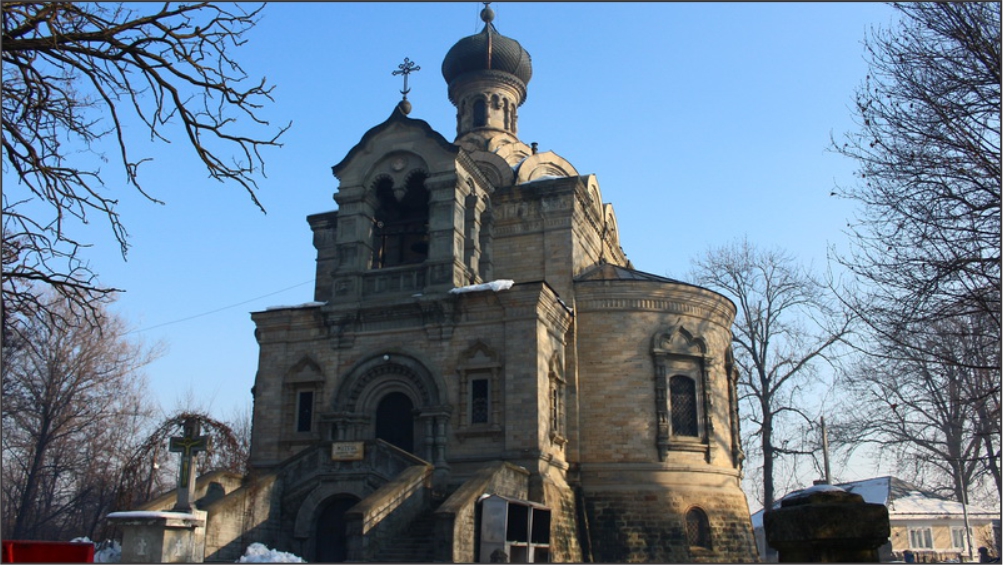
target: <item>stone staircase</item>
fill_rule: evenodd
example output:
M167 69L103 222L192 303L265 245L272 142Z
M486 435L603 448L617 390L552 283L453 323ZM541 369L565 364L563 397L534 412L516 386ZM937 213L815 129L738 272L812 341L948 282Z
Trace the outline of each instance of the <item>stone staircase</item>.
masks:
M433 516L434 508L428 508L414 519L406 532L393 541L392 545L380 548L377 557L377 562L390 563L433 563L434 549L434 527Z

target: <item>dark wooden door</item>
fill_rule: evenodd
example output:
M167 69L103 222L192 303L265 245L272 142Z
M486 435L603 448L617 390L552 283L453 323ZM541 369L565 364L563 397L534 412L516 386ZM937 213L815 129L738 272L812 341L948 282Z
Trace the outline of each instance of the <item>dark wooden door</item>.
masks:
M357 497L350 495L340 495L333 498L325 506L318 517L316 531L316 562L344 562L347 558L347 542L345 516L345 512L360 501Z
M381 399L376 409L376 437L410 453L414 453L414 406L409 397L401 392L392 392Z

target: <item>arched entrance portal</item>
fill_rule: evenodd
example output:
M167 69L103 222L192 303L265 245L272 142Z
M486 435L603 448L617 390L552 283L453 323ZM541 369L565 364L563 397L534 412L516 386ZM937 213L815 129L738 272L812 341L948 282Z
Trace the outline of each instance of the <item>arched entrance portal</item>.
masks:
M446 448L447 427L451 411L444 394L445 384L416 359L400 353L383 353L371 357L360 363L346 375L336 393L330 435L334 441L362 441L375 438L381 439L433 464L437 470L448 471Z
M316 562L344 562L347 558L347 541L345 517L346 511L359 502L359 498L346 494L333 497L325 504L318 517L315 535L316 545Z
M383 397L379 402L376 411L376 437L410 453L414 453L414 405L408 396L400 392L391 392Z

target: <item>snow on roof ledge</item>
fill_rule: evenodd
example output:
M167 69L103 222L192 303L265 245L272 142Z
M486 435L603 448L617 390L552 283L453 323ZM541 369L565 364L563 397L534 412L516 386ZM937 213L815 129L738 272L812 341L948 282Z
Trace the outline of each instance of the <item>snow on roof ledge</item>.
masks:
M491 281L491 282L454 288L449 291L452 294L458 294L485 291L490 290L496 292L509 289L513 286L514 280L502 279Z
M274 310L287 309L291 309L308 308L322 306L326 303L322 302L308 302L303 304L295 305L286 305L270 306L266 308L266 311Z
M192 520L200 520L197 516L191 513L164 511L120 511L108 514L106 518L131 519L169 519Z

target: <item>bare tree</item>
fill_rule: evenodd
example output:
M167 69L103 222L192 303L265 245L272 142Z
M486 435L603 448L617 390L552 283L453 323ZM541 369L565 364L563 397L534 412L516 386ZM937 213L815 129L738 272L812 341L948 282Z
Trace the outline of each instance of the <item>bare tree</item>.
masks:
M212 179L233 182L244 188L258 208L255 176L263 172L262 147L278 146L278 137L290 126L274 129L259 115L264 103L271 100L272 86L249 80L233 53L256 23L261 7L247 13L241 4L229 6L206 2L173 5L54 2L2 2L2 140L4 172L16 175L17 183L5 183L3 194L3 295L5 324L16 321L6 314L23 311L29 316L44 305L33 290L41 283L69 300L72 309L65 323L94 315L92 305L116 290L102 285L79 252L86 244L72 233L76 224L104 217L125 255L129 237L116 209L115 187L108 187L101 142L105 143L124 175L126 184L154 202L160 202L141 187L139 171L149 157L132 155L126 125L138 119L153 140L184 139ZM253 133L264 126L264 136Z
M115 506L121 510L131 509L176 487L170 476L177 477L177 455L166 451L171 438L181 433L185 422L189 420L198 420L202 434L208 436L208 449L196 454L197 470L200 475L219 470L243 474L247 472L248 451L243 433L238 434L229 424L211 417L206 411L197 408L177 410L158 423L132 453L124 467L118 491L120 495ZM237 416L239 429L242 424Z
M249 473L250 447L252 424L252 407L249 403L233 410L226 422L231 431L236 442L231 452L227 453L221 463L226 469L243 474Z
M809 388L820 382L820 368L836 359L839 345L850 333L851 320L832 308L832 300L825 287L797 263L790 254L781 250L762 251L743 239L732 244L709 250L704 256L694 261L693 281L721 293L736 301L738 313L733 332L734 356L741 373L739 383L745 433L757 444L750 447L749 454L762 457L762 504L769 509L775 500L775 474L777 461L784 456L808 455L815 450L806 450L804 428L813 426L816 415L806 411Z
M859 183L833 192L862 204L858 219L849 225L852 248L849 255L836 258L866 284L865 293L846 296L846 301L881 339L899 343L891 352L923 344L953 328L934 323L947 318L980 315L994 322L988 329L995 340L1000 341L1001 187L1001 59L1000 6L998 2L922 2L894 4L902 18L896 28L872 31L865 43L871 71L855 95L857 131L848 133L842 143L833 141L834 150L857 161ZM984 368L1000 373L1000 358L983 358ZM924 339L915 332L930 332Z
M892 340L867 345L876 354L861 356L840 382L847 404L833 429L835 442L851 451L862 445L875 446L883 461L891 463L912 481L950 496L959 501L966 501L971 487L984 482L995 483L998 504L1001 489L1000 466L1000 397L998 376L982 367L993 362L985 357L1000 356L1000 343L987 335L984 327L993 323L973 316L966 319L956 317L936 322L931 330L912 334L916 342L904 348ZM940 340L931 337L942 331Z
M155 357L157 352L125 340L126 324L119 318L101 311L102 331L98 332L82 326L50 325L50 318L41 314L25 320L27 338L17 349L4 349L2 371L5 384L2 439L3 529L13 539L63 539L88 534L114 497L109 477L114 477L121 464L121 454L130 451L129 432L145 413L144 377L138 371ZM52 294L43 305L46 310L65 317L69 306L66 299Z

